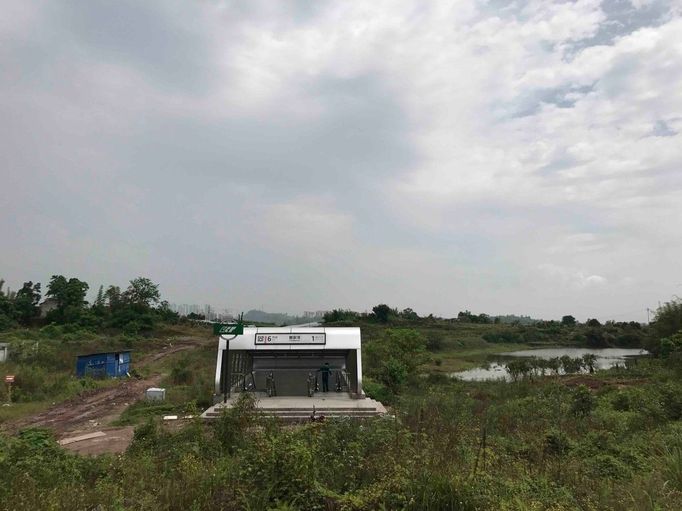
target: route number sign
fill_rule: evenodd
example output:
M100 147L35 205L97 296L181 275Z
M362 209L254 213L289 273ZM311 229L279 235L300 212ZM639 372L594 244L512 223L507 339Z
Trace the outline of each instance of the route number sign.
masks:
M5 383L14 383L15 379L15 376L13 375L6 375L4 378Z

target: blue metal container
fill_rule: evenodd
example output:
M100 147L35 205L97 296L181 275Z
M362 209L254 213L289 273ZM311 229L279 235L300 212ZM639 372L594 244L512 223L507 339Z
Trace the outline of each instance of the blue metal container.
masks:
M103 353L99 353L77 356L76 373L77 377L84 377L89 376L95 378L118 377L125 376L130 370L131 358L129 349L128 351L124 351Z

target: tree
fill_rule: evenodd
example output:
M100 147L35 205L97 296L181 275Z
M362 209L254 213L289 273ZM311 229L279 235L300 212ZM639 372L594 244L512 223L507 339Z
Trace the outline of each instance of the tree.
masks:
M15 325L14 318L15 313L14 308L14 304L8 295L2 290L5 282L3 279L0 279L0 331L10 328Z
M24 283L21 289L18 291L14 300L14 306L16 319L23 325L29 325L33 319L39 315L39 309L38 305L41 297L41 283L32 284L34 283L30 281Z
M658 338L659 339L671 336L682 330L682 300L678 299L666 303L657 309L652 326L655 333Z
M576 320L574 316L570 315L566 315L564 316L563 316L561 321L562 325L572 327L576 325Z
M100 285L95 301L93 303L93 307L104 307L105 304L104 297L103 285Z
M562 362L560 358L558 357L553 357L547 360L547 366L555 375L559 374L562 366Z
M588 319L586 323L587 326L592 327L600 327L601 325L601 323L596 319Z
M380 304L372 308L373 313L375 317L378 321L383 323L387 323L393 311L388 305L384 304Z
M92 310L96 315L101 316L105 315L106 311L104 292L104 289L102 285L99 286L98 292L92 306Z
M168 323L177 323L180 317L179 314L171 309L168 301L164 300L161 301L157 310L158 315L160 316L162 320Z
M589 328L585 333L585 341L588 347L597 349L610 347L613 338L611 335L603 331L603 329L597 328Z
M590 353L583 355L582 360L584 368L585 366L589 371L589 373L594 373L598 357L596 355L591 353Z
M571 374L578 373L582 369L583 363L581 358L573 358L567 355L564 355L560 357L561 364L565 374Z
M324 313L323 320L324 323L331 323L343 321L356 321L359 315L358 313L350 310L336 309Z
M56 301L56 309L52 311L48 314L48 318L60 322L71 322L79 320L87 303L85 299L89 287L87 283L76 278L67 279L61 275L53 275L49 283L46 296L52 298Z
M381 338L369 343L367 348L369 372L376 380L390 388L393 393L398 393L410 377L416 377L419 368L431 358L426 349L426 342L420 333L412 329L388 329Z
M129 304L136 305L144 309L148 309L160 302L160 293L157 284L154 284L149 278L139 277L130 281L130 284L122 296L123 300Z
M577 417L586 417L595 409L597 404L595 398L590 391L585 385L579 385L576 390L573 396L573 401L571 407L571 413Z
M660 346L659 351L661 358L665 359L669 359L679 357L682 352L682 330L676 334L662 339L660 341Z
M418 320L419 318L418 314L415 312L410 308L405 308L400 314L402 318L409 320Z
M105 301L110 310L114 310L118 308L122 304L121 291L119 286L110 285L104 294Z

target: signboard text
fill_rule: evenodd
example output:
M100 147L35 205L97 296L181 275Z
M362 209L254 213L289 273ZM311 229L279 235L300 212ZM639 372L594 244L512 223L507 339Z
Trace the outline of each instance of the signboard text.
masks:
M286 345L309 344L326 344L326 335L323 333L259 333L255 335L255 345Z

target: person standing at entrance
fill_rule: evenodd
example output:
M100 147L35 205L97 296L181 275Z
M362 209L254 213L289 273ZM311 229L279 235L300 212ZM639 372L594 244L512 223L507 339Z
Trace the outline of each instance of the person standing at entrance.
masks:
M331 370L328 362L317 371L321 373L322 379L322 392L329 392L329 377Z

